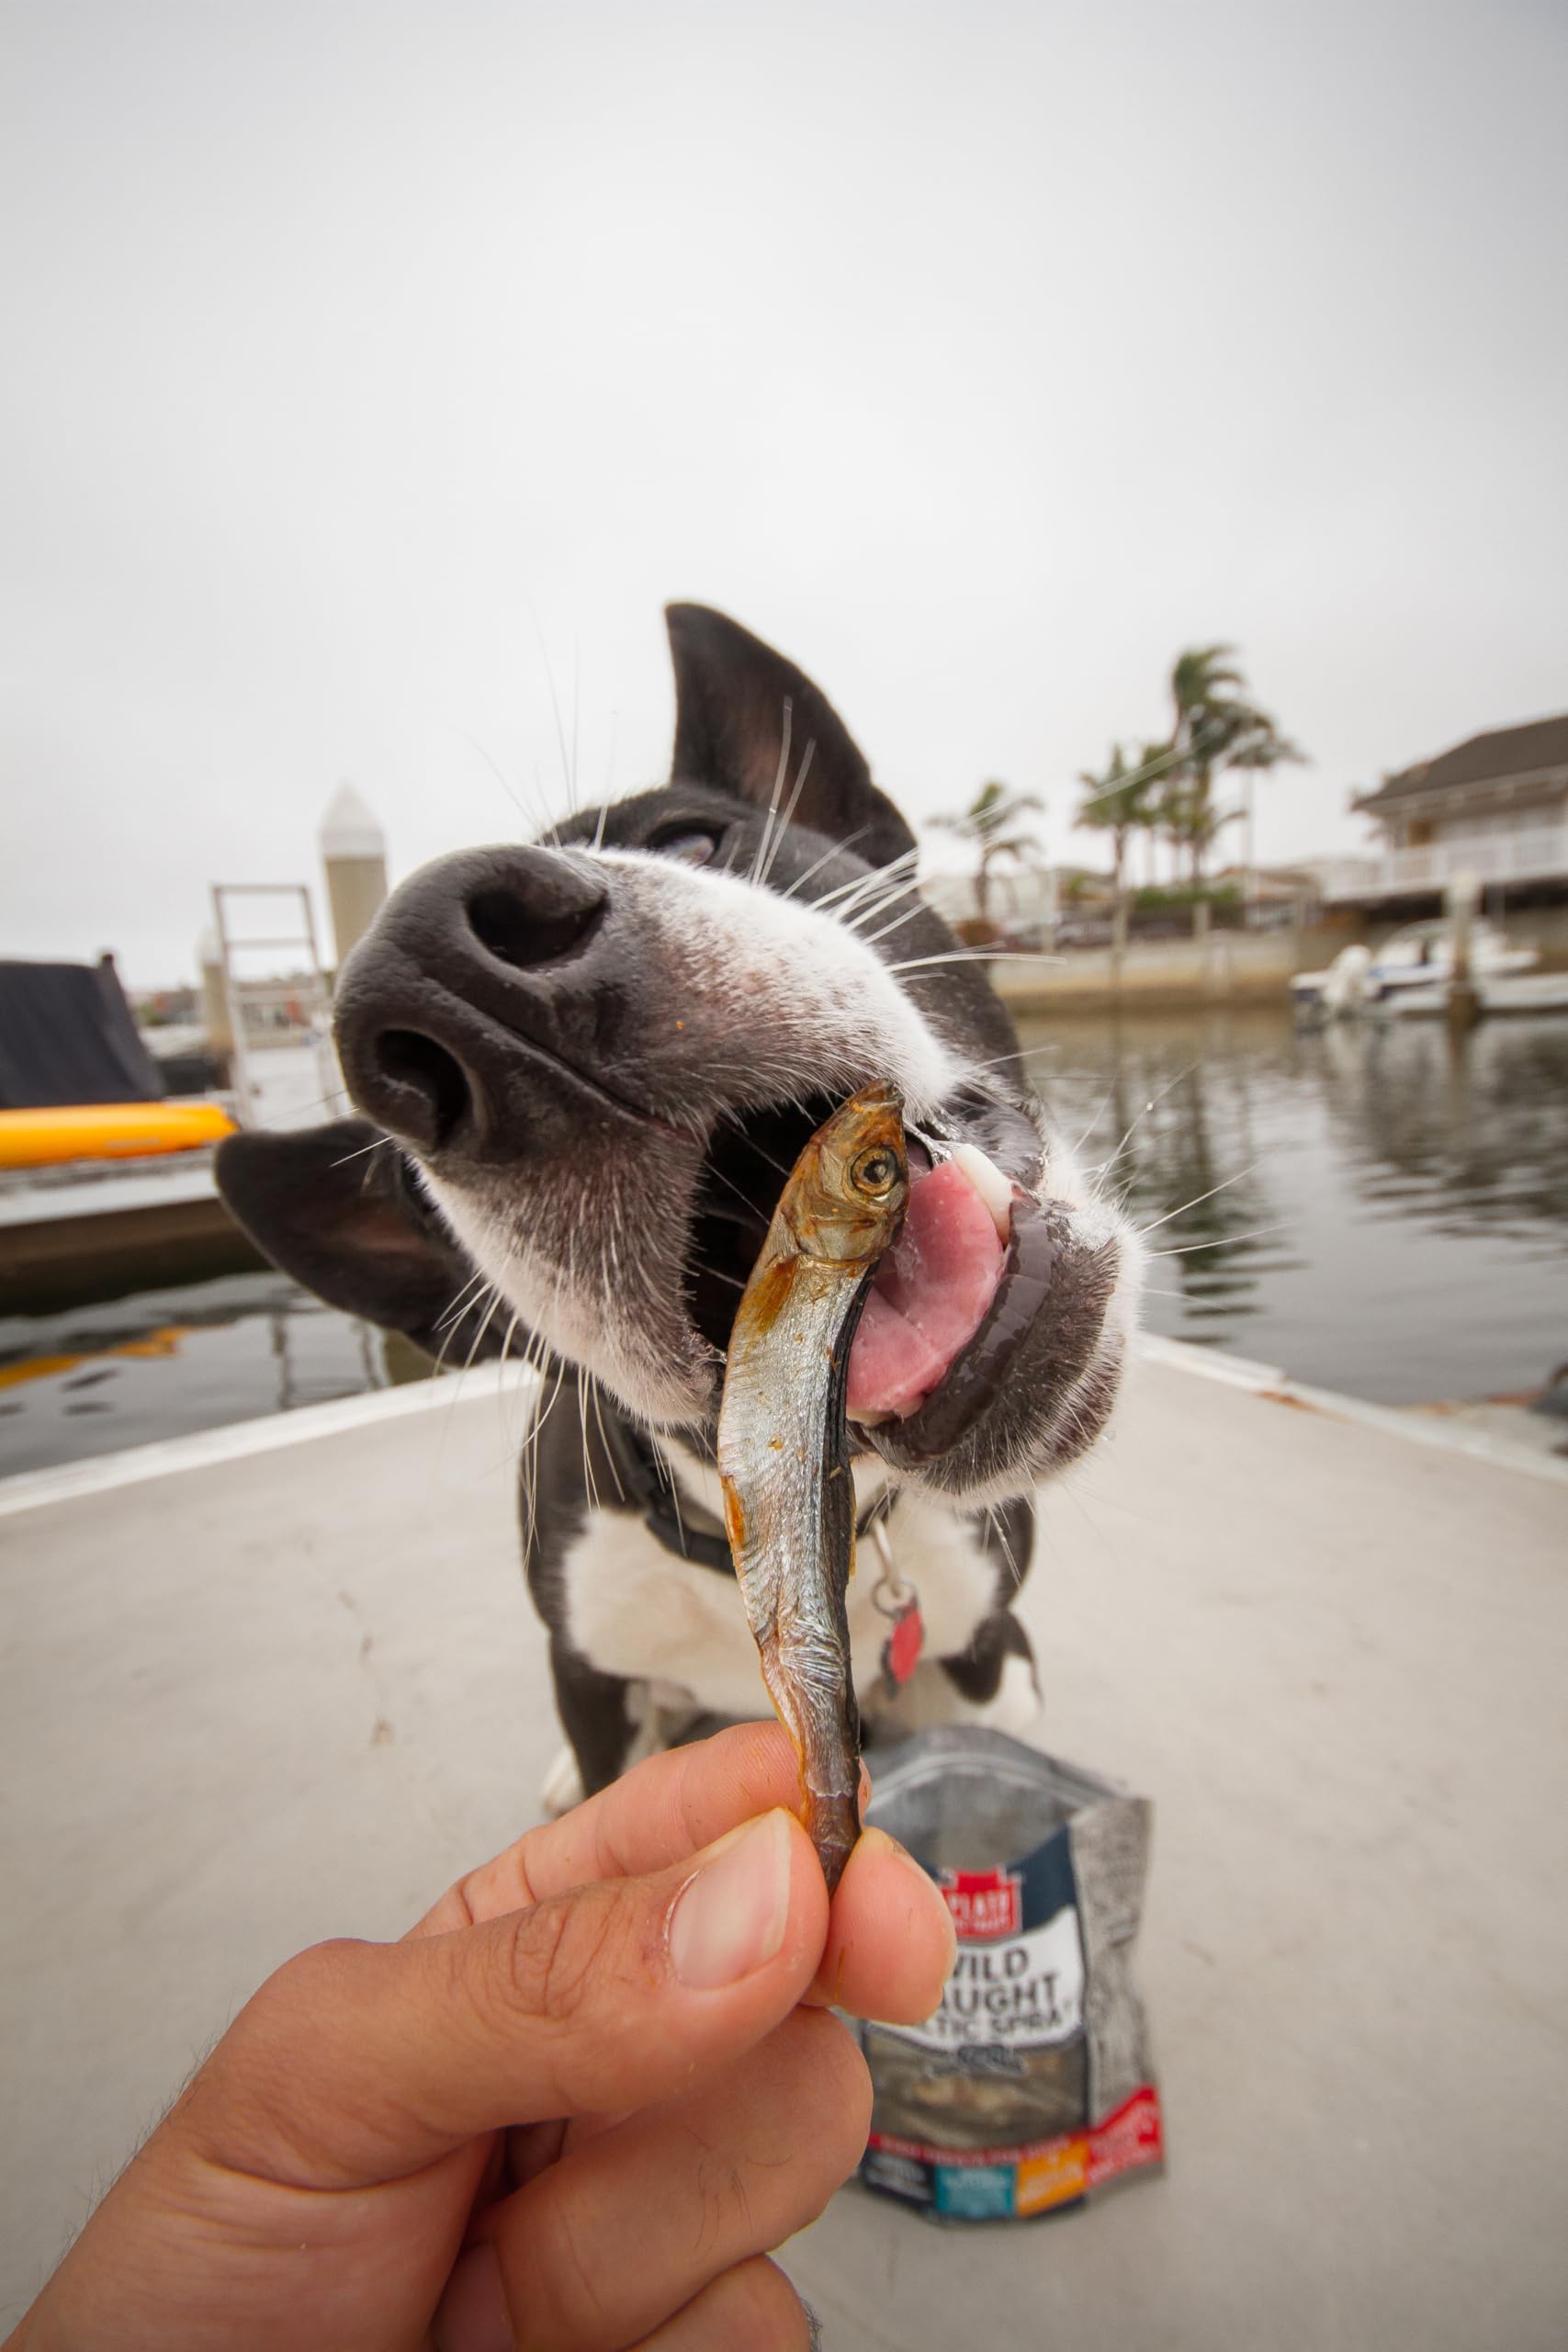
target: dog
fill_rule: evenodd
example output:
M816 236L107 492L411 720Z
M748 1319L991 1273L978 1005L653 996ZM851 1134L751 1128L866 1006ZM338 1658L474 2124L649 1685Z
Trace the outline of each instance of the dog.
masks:
M562 821L544 841L457 852L423 867L390 896L337 978L334 1031L345 1087L360 1115L298 1134L241 1133L220 1148L217 1180L230 1209L272 1261L334 1306L460 1363L524 1346L540 1369L539 1400L523 1451L523 1545L528 1587L545 1627L565 1749L545 1792L552 1810L606 1786L639 1757L721 1721L765 1714L766 1698L724 1535L713 1439L730 1322L785 1177L807 1137L840 1100L874 1079L892 1079L907 1101L913 1172L951 1161L966 1173L958 1222L985 1260L984 1203L999 1260L933 1346L887 1294L852 1439L863 1565L849 1606L857 1696L872 1740L955 1719L1025 1729L1041 1703L1032 1646L1011 1607L1033 1548L1033 1490L1093 1444L1110 1415L1134 1333L1141 1269L1138 1238L1052 1136L986 966L920 899L913 834L824 695L795 665L716 610L680 604L667 610L678 712L670 782Z

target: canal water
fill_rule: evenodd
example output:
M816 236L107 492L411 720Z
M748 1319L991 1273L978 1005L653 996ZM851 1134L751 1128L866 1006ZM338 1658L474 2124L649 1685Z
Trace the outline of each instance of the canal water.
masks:
M1568 1018L1492 1022L1453 1044L1443 1023L1409 1019L1298 1032L1287 1011L1033 1025L1028 1034L1032 1073L1058 1126L1122 1199L1152 1251L1145 1322L1156 1332L1253 1357L1299 1380L1393 1405L1513 1395L1539 1389L1568 1357Z
M1517 1394L1538 1388L1568 1356L1568 1018L1492 1023L1453 1046L1442 1024L1412 1020L1298 1034L1286 1011L1033 1022L1025 1032L1032 1070L1060 1130L1146 1230L1153 1259L1145 1320L1156 1331L1277 1365L1296 1379L1394 1404ZM258 1271L37 1317L0 1317L0 1474L39 1467L389 1385L423 1373L423 1361L273 1273Z

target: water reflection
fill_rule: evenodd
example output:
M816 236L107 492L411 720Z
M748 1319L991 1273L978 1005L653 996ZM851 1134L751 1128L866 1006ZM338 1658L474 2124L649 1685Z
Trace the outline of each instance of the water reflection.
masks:
M55 1316L0 1318L0 1474L31 1469L387 1386L430 1369L369 1325L331 1310L278 1272L260 1271L72 1308Z
M1303 1378L1397 1402L1517 1390L1536 1384L1568 1353L1568 1021L1493 1022L1456 1044L1440 1023L1364 1023L1301 1035L1285 1012L1035 1023L1026 1032L1032 1069L1066 1136L1083 1132L1082 1156L1122 1197L1154 1250L1147 1320L1156 1330L1264 1357Z
M1364 1197L1397 1217L1421 1214L1437 1229L1459 1236L1494 1226L1548 1258L1561 1257L1568 1227L1568 1022L1488 1023L1463 1041L1451 1041L1441 1023L1412 1022L1330 1030L1319 1041L1333 1082L1328 1099L1347 1156L1360 1179Z

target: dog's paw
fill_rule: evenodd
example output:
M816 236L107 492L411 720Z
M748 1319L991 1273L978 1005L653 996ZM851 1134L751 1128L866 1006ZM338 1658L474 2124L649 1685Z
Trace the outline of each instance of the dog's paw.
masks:
M556 1819L583 1801L584 1792L580 1770L572 1749L568 1745L560 1749L546 1775L541 1790L540 1801L545 1813Z
M990 1700L964 1706L960 1720L976 1723L1014 1736L1020 1736L1035 1725L1043 1707L1043 1700L1032 1658L1015 1653L1003 1660L997 1693Z
M1037 1725L1043 1702L1032 1657L1016 1652L1002 1660L995 1691L984 1699L970 1699L938 1660L922 1660L897 1697L889 1702L880 1690L863 1698L862 1710L868 1736L897 1740L921 1730L946 1725L975 1724L1022 1737Z

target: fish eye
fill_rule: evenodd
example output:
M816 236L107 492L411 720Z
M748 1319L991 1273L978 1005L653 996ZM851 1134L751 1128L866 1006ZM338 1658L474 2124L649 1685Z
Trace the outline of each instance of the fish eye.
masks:
M851 1168L852 1181L858 1191L874 1195L881 1195L890 1192L900 1175L899 1162L895 1153L887 1147L871 1147L862 1153Z

